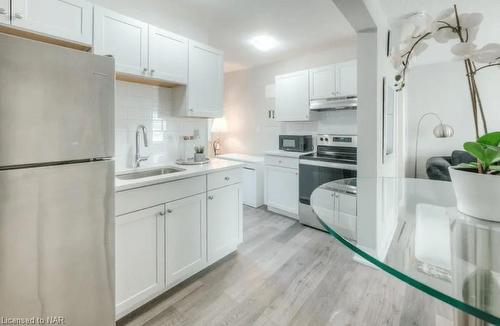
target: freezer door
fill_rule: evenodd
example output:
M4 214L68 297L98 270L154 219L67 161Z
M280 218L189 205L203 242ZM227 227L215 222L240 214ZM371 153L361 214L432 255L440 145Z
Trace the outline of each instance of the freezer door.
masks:
M0 171L0 317L44 318L49 317L64 318L64 325L82 326L95 325L114 325L114 161L101 161L97 162L13 170Z
M14 165L77 160L91 158L112 157L114 149L114 59L34 41L0 34L0 167Z

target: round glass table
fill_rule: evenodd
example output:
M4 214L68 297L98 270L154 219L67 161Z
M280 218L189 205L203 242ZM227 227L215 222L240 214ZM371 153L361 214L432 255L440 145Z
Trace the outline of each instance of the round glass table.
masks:
M458 309L455 315L455 325L500 325L500 223L488 222L459 213L456 208L456 201L451 183L420 179L374 178L356 178L335 181L324 184L313 191L311 198L311 206L322 224L331 235L355 253L354 259L377 267L416 288Z

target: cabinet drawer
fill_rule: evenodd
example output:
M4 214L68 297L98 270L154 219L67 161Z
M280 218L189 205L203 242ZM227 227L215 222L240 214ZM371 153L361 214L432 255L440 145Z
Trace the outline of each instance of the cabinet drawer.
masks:
M207 175L207 180L208 190L214 189L222 187L233 184L240 183L242 179L242 172L240 167L236 169L229 170L213 173Z
M285 157L280 156L266 155L265 159L265 163L266 165L270 165L284 167L288 168L297 169L299 168L299 159L295 158Z
M150 207L190 196L202 193L206 191L206 180L205 176L200 176L159 184L115 193L115 214L118 216L130 212L139 210L146 207Z

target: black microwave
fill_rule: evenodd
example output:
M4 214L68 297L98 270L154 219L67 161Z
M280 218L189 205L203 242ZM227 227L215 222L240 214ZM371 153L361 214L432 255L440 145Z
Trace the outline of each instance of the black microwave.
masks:
M279 149L281 150L295 152L308 152L313 151L313 139L312 135L279 135Z

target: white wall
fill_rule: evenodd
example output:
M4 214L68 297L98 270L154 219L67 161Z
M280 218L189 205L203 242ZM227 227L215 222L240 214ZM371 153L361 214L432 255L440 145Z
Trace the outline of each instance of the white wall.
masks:
M408 74L406 91L407 95L407 149L406 170L408 176L413 176L415 143L417 124L420 117L427 112L436 112L446 124L450 124L455 130L454 138L442 139L433 138L432 130L439 122L433 117L427 117L423 122L420 132L418 164L418 177L426 177L425 164L428 158L434 156L450 155L453 150L462 148L465 141L474 140L475 136L470 96L466 80L463 62L449 62L415 67ZM479 85L479 89L490 131L496 131L500 130L500 76L500 70L496 68L491 68L478 73L477 78Z
M265 150L278 149L278 134L307 134L328 133L339 133L356 134L357 130L356 115L355 111L324 112L319 114L319 120L308 122L278 122L268 119L267 111L274 108L274 98L266 98L266 86L274 84L274 77L278 75L354 59L356 55L356 48L355 41L343 44L337 44L335 48L318 51L297 58L293 60L266 65L246 70L233 72L225 74L225 93L224 110L229 132L223 136L223 153L234 152L253 154L262 154Z
M180 138L184 135L193 135L195 129L199 131L200 138L193 141L191 145L197 144L207 146L207 119L181 118L175 117L172 111L172 93L171 89L153 86L117 81L115 96L115 147L116 171L134 167L135 145L135 134L137 126L141 124L147 127L149 142L149 148L143 148L142 135L140 140L141 148L141 155L149 155L149 159L140 165L144 167L172 163L182 155L185 149L184 141ZM185 152L192 156L192 151L188 147Z

